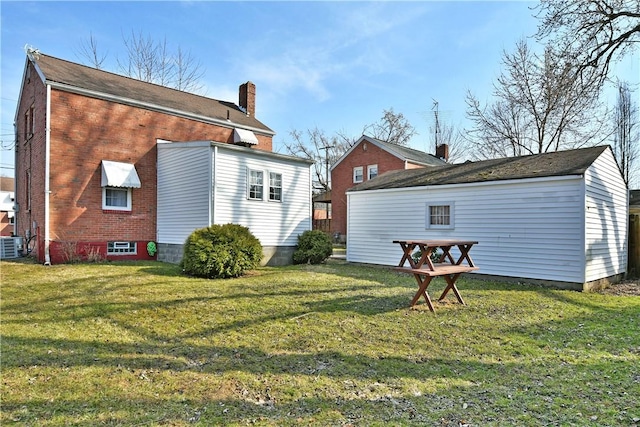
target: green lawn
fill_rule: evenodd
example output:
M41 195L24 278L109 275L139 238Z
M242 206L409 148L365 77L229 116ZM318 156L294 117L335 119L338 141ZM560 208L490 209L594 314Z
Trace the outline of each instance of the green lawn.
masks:
M445 303L436 303L436 314L406 308L416 289L413 278L384 269L332 261L325 265L260 269L243 278L225 280L206 280L183 277L177 266L150 262L44 266L20 262L1 262L2 406L0 425L9 425L226 425L336 425L505 426L509 425L624 426L640 425L640 297L623 297L463 279L458 284L467 306L458 305L451 294ZM436 297L445 283L437 278L430 293Z

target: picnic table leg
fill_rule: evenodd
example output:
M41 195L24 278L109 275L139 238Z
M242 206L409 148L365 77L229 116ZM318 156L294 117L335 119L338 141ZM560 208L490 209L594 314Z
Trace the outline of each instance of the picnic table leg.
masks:
M458 301L460 303L463 305L466 305L459 292L455 284L457 280L461 273L457 273L452 275L443 275L448 285L444 290L439 299L440 302L445 298L450 289L452 290Z
M427 289L432 279L432 276L425 275L425 280L421 279L420 274L416 273L415 272L414 277L415 277L419 287L419 289L412 300L410 306L414 307L422 295L424 297L426 302L431 312L435 312L433 305L427 291Z

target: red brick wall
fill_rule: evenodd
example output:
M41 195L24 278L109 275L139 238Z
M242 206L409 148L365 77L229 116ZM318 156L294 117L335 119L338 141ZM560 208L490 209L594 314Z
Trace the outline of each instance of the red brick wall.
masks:
M44 223L44 197L45 187L44 183L46 104L46 88L29 62L30 76L23 83L23 89L17 111L16 160L15 179L16 191L14 196L19 207L16 217L15 235L26 237L27 232L36 237L28 247L35 248L40 260L44 258L43 243L44 236L38 234L38 230ZM34 107L35 115L35 129L32 137L28 137L24 132L25 114L32 106ZM27 173L30 173L31 204L30 209L27 199Z
M74 94L53 89L51 94L50 205L50 238L57 242L81 242L101 248L108 241L148 241L156 239L156 142L157 138L175 141L208 140L233 143L233 129ZM24 96L19 109L24 110L30 106L29 98L37 103L37 133L28 143L22 143L16 173L16 179L24 184L26 170L30 167L32 171L32 212L21 210L19 235L24 236L26 228L35 220L44 234L44 117L45 89L39 78L32 78L24 92L33 96ZM141 188L132 190L132 211L102 211L101 160L134 163L141 181ZM257 135L259 142L257 149L272 151L272 137ZM19 190L18 199L26 209L25 190ZM52 256L58 257L59 250L52 250ZM39 236L38 241L42 247L44 236ZM38 254L42 262L43 254L40 246ZM137 251L148 257L145 249ZM51 262L61 262L58 258Z
M377 147L376 145L362 141L355 147L351 153L338 164L331 172L332 193L332 213L331 230L332 234L339 233L346 236L347 230L347 204L346 191L355 185L353 182L353 168L363 166L363 182L367 180L367 166L378 164L378 175L392 170L405 169L404 161Z

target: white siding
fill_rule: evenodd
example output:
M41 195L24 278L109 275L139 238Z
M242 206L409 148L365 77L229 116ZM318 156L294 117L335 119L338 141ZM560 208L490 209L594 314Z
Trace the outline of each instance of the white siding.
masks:
M366 191L348 193L347 261L389 265L397 264L402 254L400 247L391 241L398 239L456 238L479 241L470 254L483 274L583 283L584 279L583 220L583 191L580 177L553 178L472 184ZM425 229L425 205L433 202L455 203L454 229Z
M211 149L209 143L158 143L157 186L157 230L158 243L183 244L193 230L208 226L210 221L211 158ZM177 144L185 144L179 148Z
M311 228L311 185L310 164L262 152L252 152L217 145L211 146L210 142L158 143L158 243L182 244L193 230L215 224L235 223L248 227L264 246L296 246L298 235ZM248 200L247 189L247 173L249 169L265 171L264 201ZM269 188L269 172L279 173L282 177L282 202L268 202Z
M585 174L585 191L586 195L585 214L586 256L586 278L587 282L626 272L627 262L628 192L611 151L607 149L591 166Z
M244 225L258 238L263 246L296 246L298 235L311 228L311 198L310 165L303 163L290 161L280 158L266 158L260 153L239 154L234 150L219 147L215 165L215 201L214 222L218 224L232 223ZM247 174L250 169L263 171L265 183L264 192L264 201L248 200L247 187ZM282 174L282 202L268 201L269 189L269 172Z

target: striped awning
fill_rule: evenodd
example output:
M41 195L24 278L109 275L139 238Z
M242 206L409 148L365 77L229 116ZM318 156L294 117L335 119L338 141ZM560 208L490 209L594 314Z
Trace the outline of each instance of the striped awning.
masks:
M102 160L102 179L101 183L102 187L114 187L137 188L141 188L141 183L134 164L118 162Z
M258 144L257 138L253 132L245 129L234 128L234 143L240 143L254 145Z

